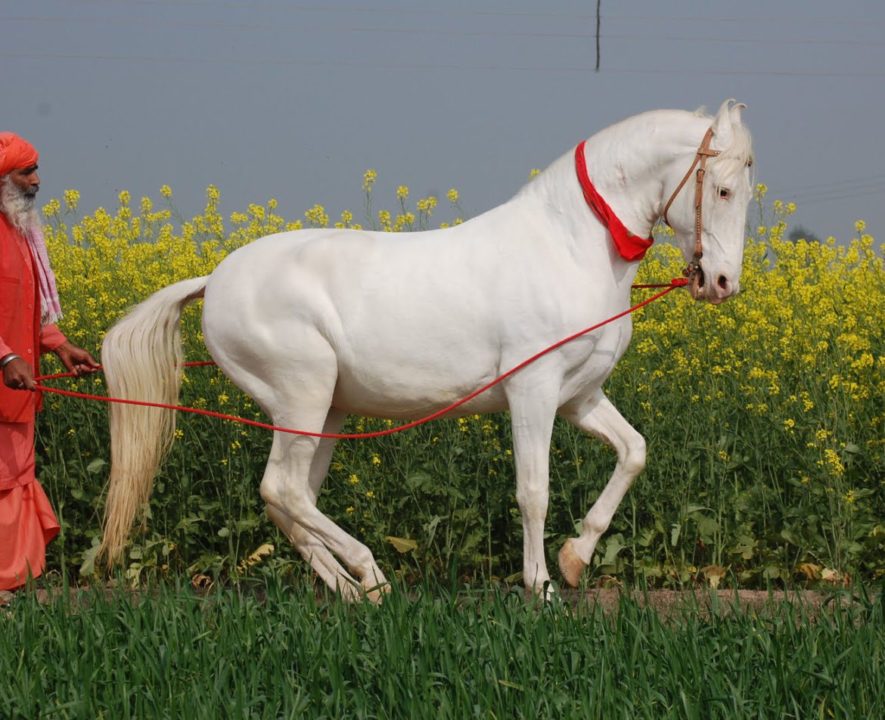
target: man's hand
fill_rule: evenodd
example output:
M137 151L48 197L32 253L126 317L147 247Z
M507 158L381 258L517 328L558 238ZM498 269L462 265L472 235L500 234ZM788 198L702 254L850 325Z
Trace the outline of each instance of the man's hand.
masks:
M93 358L89 352L66 341L53 351L59 358L66 368L77 376L94 372L100 369L100 364Z
M3 368L3 381L6 386L13 389L31 390L35 390L35 385L33 369L30 363L20 357L18 357L8 362Z

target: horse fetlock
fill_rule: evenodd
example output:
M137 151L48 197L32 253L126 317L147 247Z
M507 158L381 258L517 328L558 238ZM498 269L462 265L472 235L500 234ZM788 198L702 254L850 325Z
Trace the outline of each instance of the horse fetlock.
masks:
M558 555L558 562L561 574L565 582L572 587L577 587L579 583L581 575L588 563L583 560L578 554L576 547L576 541L571 538L565 542Z
M534 602L548 603L553 601L559 594L557 589L553 582L549 580L541 584L526 584L524 594L527 601Z
M381 604L385 596L391 592L391 585L382 577L381 582L375 583L370 583L365 580L361 582L365 598L375 604Z
M523 570L523 579L525 587L536 594L541 594L545 586L550 584L550 577L546 567L546 564L542 565L535 562L525 562Z
M350 569L360 577L369 580L379 577L383 578L383 575L378 567L373 554L369 548L361 543L354 541L356 546L348 552L345 558L346 562Z
M586 556L589 563L589 558L592 554L599 539L608 529L613 515L604 516L600 513L594 514L593 509L591 511L582 523L583 529L582 538L586 538L585 542L589 542L591 548L589 553L583 552L582 554Z
M334 589L345 602L352 603L361 602L364 596L362 589L352 578L344 575L339 575L337 584Z

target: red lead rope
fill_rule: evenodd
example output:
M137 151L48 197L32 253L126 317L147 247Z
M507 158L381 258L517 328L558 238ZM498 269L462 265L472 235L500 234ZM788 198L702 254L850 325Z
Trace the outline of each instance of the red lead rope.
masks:
M378 431L346 434L316 432L287 428L213 411L189 407L88 394L46 386L41 383L36 386L39 390L66 396L104 402L153 407L196 414L239 423L272 431L317 438L344 439L368 439L391 435L411 429L442 417L495 386L545 355L582 336L632 313L666 295L676 288L688 285L688 279L675 277L669 284L642 284L632 286L638 289L664 289L645 300L607 319L566 337L533 355L488 383L448 406L427 416L402 425ZM75 373L69 372L37 377L36 381L41 381L72 377ZM185 362L186 367L214 365L212 361Z

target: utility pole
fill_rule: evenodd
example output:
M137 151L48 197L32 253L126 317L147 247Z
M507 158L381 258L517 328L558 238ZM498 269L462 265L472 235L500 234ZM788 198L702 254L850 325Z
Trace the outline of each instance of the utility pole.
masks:
M600 34L601 18L600 14L601 6L601 0L597 0L596 15L596 62L595 71L598 73L600 69L600 61L601 57L600 52Z

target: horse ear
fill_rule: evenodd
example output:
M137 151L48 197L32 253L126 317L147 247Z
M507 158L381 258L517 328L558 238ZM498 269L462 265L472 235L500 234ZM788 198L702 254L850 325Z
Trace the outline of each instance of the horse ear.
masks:
M730 114L732 126L737 126L741 125L741 111L747 108L747 105L743 103L737 102L730 109Z
M732 114L732 103L735 103L734 99L728 99L722 103L715 117L712 125L713 133L719 147L727 147L731 144L733 123ZM738 123L740 118L738 109Z

